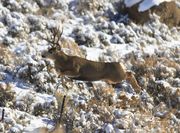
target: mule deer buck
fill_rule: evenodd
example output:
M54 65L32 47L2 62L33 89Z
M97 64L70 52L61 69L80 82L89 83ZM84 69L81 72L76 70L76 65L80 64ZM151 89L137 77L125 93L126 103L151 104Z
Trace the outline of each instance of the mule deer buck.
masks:
M51 38L47 37L48 38L42 38L44 39L51 44L51 48L46 52L43 55L43 57L46 57L51 59L54 60L55 64L55 68L57 72L61 75L65 75L72 79L76 80L89 81L93 81L102 80L107 82L111 84L115 84L119 83L123 80L125 80L129 81L132 86L135 90L138 93L141 89L136 80L132 72L128 71L126 71L125 66L118 62L98 62L89 60L76 56L70 56L64 53L61 49L61 47L59 43L63 30L61 31L57 28L52 28L51 30L50 28L51 34Z

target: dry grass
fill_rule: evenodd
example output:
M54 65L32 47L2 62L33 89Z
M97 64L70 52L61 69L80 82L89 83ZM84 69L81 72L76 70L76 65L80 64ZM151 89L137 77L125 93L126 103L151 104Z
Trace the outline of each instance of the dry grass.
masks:
M77 56L81 57L85 57L82 52L77 43L74 41L70 39L64 38L62 38L61 41L61 47L64 49L68 50L67 53L68 51L68 55ZM69 50L72 49L74 50Z
M65 121L61 121L61 117L65 117L63 116L64 114L65 113L61 112L62 108L66 108L67 107L67 103L62 103L62 101L63 97L64 97L62 93L56 92L55 95L57 102L56 108L53 108L53 112L50 113L53 114L53 119L55 123L55 125L53 129L49 129L46 127L41 127L37 128L32 131L34 133L65 133L65 127L62 125L67 124L63 122ZM37 115L41 115L42 114L41 109L41 107L38 113L37 111L38 114L39 112L41 113ZM65 104L63 107L60 105Z
M22 60L21 57L19 57L11 51L10 52L9 47L3 44L0 44L0 63L6 66L11 66L12 67L16 65L16 66L22 64Z
M139 61L134 58L136 57L131 57L131 62L133 66L133 69L136 69L133 71L135 71L137 76L142 76L146 75L146 76L148 75L149 76L153 74L152 71L153 73L153 68L157 68L159 64L162 64L167 67L171 67L177 69L179 69L180 67L180 66L176 61L169 59L168 59L165 57L160 57L152 56L150 57L144 57L144 61Z
M36 15L40 15L50 17L54 12L53 7L49 6L51 7L41 7L36 13Z
M172 88L173 84L169 82L170 86L165 86L162 81L162 83L160 82L155 82L163 80L166 84L166 81L168 84L168 79L175 78L179 77L178 76L178 73L180 66L175 60L176 59L171 59L164 57L159 57L155 55L153 56L147 56L142 59L144 60L140 60L136 59L135 55L132 54L130 58L131 62L133 66L132 68L133 70L136 74L135 76L141 78L145 78L146 80L144 84L142 85L153 98L155 103L155 105L157 105L161 102L162 102L166 103L168 107L173 108L178 108L178 95L179 91L178 87L174 93L172 93ZM175 87L177 87L176 84Z
M83 13L89 10L90 11L95 12L99 10L103 7L103 1L105 0L98 0L100 1L92 0L79 0L78 3L78 11L81 13Z
M1 83L0 86L0 92L1 90L0 97L0 106L3 107L13 107L13 102L15 99L15 93L12 89L12 86L9 84L5 84Z
M0 44L0 63L6 65L10 64L15 60L13 59L17 56L13 56L15 55L10 51L9 51L8 47L2 44Z

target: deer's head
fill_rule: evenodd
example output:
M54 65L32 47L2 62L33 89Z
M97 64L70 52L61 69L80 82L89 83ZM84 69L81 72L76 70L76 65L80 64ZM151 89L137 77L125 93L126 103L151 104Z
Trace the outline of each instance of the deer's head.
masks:
M47 38L41 37L48 42L50 46L51 47L47 50L49 51L44 52L42 55L42 57L47 58L53 59L56 58L57 54L58 54L62 53L61 48L60 42L63 31L63 28L60 32L60 28L54 27L49 29L50 33L50 36L46 35L48 36L46 37Z

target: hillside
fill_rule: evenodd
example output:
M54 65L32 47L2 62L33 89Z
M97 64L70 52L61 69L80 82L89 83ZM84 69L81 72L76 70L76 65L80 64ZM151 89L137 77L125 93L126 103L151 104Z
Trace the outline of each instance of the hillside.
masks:
M151 15L150 20L142 24L136 23L129 18L128 15L121 12L124 7L122 0L27 0L1 0L0 3L0 101L0 132L7 133L38 133L41 129L51 131L55 126L60 116L60 110L64 95L66 99L61 121L61 128L68 133L122 133L126 132L131 133L151 132L176 133L180 132L180 31L180 27L176 26L169 26L160 21L160 17L155 14ZM136 79L141 87L141 92L137 93L127 80L124 80L115 87L103 81L88 82L70 79L66 76L59 76L59 74L54 68L54 61L47 58L42 58L42 53L50 48L50 44L42 38L50 35L49 29L52 27L60 27L63 31L60 44L64 52L69 55L74 55L94 61L109 62L119 62L125 65L126 68L134 73ZM178 0L175 4L180 5Z

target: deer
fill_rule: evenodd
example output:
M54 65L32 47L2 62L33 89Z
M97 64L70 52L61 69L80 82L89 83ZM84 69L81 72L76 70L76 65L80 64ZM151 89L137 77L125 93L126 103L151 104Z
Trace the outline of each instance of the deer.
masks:
M138 84L135 77L133 72L129 71L127 71L125 67L122 63L116 62L101 62L89 60L78 56L67 55L64 51L63 53L61 46L60 41L63 31L63 28L61 32L60 29L55 27L50 29L51 35L51 37L44 38L51 46L52 47L42 54L43 58L48 58L54 61L55 66L55 70L57 71L59 75L63 75L73 80L90 81L88 82L97 81L104 81L110 84L114 85L119 83L124 80L127 80L135 90L138 94L141 90L141 88Z

